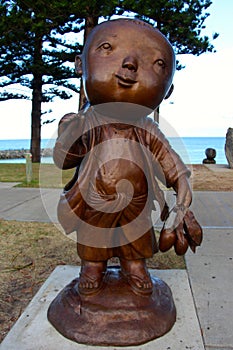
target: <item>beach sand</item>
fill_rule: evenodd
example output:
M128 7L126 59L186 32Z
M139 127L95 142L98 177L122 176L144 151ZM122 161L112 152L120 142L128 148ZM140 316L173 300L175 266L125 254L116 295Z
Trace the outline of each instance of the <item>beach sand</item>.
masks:
M192 173L191 177L192 187L193 190L202 191L233 191L233 169L231 169L226 165L210 164L212 165L197 164L191 165L189 167Z

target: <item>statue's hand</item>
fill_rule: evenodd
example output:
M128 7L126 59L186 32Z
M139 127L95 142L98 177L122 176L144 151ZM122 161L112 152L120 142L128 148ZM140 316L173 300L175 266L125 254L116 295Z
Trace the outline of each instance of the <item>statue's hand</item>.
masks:
M196 247L200 245L202 241L202 228L196 220L191 210L183 208L175 207L171 212L168 219L164 225L160 233L159 246L160 251L164 252L169 250L173 245L177 255L185 255L189 245L191 249L195 254Z
M193 212L190 210L188 210L185 215L184 218L184 230L187 236L188 242L191 249L195 254L196 247L201 245L202 240L203 236L203 232L201 227L195 218Z

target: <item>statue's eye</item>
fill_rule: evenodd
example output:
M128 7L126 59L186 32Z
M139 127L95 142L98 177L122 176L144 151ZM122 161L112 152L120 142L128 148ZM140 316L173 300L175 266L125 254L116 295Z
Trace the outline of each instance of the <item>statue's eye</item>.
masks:
M164 69L166 66L165 62L161 59L157 59L154 63L156 65Z
M110 51L112 48L112 46L107 42L104 43L99 46L99 49L106 50Z

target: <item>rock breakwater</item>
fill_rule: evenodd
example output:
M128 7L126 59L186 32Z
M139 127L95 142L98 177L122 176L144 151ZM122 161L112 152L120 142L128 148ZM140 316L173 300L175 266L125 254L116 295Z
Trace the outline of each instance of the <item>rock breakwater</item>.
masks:
M30 153L30 151L25 149L20 149L22 150L0 150L0 158L1 160L10 159L20 159L25 158L25 155L26 153ZM51 157L53 152L53 150L51 149L42 149L41 152L41 156L46 157Z

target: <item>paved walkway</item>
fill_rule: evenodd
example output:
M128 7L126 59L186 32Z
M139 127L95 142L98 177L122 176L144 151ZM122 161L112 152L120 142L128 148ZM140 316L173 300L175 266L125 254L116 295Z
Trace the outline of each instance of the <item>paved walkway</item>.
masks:
M53 222L57 222L56 209L61 191L61 189L50 189L44 188L40 189L36 188L21 188L13 187L16 183L0 183L0 218L8 220ZM198 220L204 228L233 228L233 192L203 192L195 191L193 194L193 202L191 207L195 214ZM174 201L175 197L172 191L166 191L166 199L171 206Z
M194 196L192 209L204 229L204 238L203 245L200 247L195 255L191 253L186 254L186 260L189 277L198 316L204 339L206 350L228 350L233 349L233 316L232 318L233 304L232 284L233 278L233 192L194 192ZM7 220L57 222L56 213L56 208L61 190L53 189L14 188L14 183L0 183L0 218ZM167 198L168 202L174 201L174 196L172 192L167 192Z
M187 269L201 327L205 344L206 350L228 350L233 349L233 295L232 291L233 283L233 229L204 229L204 239L201 247L195 255L189 252L186 256Z

